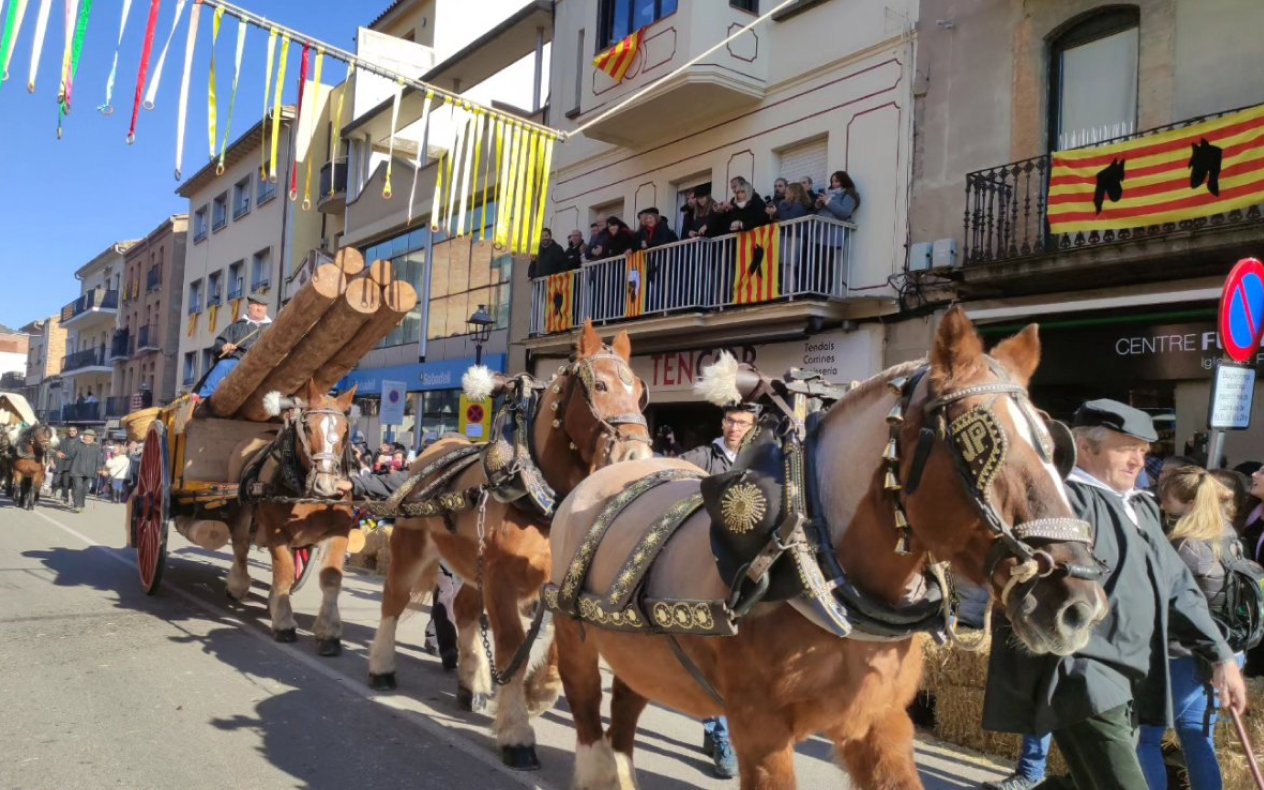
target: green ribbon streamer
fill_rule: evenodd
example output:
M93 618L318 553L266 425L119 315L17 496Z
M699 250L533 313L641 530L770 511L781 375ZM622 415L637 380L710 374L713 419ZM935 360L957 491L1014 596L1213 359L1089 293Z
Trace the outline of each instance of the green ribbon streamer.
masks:
M11 0L4 24L3 32L0 36L0 69L8 62L14 38L16 25L16 19L20 8L25 5L27 0ZM7 79L7 72L0 76L0 85L2 85L3 79Z
M83 0L78 19L72 44L71 64L67 94L59 106L58 134L60 138L62 119L70 112L70 99L73 93L73 85L83 48L83 44L93 5L93 0Z

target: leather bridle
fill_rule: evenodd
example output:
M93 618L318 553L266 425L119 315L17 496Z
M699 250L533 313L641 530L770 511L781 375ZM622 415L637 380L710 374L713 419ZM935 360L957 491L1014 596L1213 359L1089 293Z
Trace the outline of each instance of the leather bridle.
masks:
M595 463L599 456L599 444L605 440L605 458L609 458L617 445L626 442L640 442L652 446L647 423L643 413L649 402L648 388L643 385L637 413L603 415L597 407L595 394L596 380L595 363L606 360L616 363L620 380L626 383L637 379L626 361L615 352L603 351L593 355L579 359L560 369L558 374L566 375L579 382L587 410L596 427L592 432L588 448L590 463ZM571 391L554 404L554 411L564 414L569 409L574 389L572 384ZM646 431L644 436L622 431L623 426L638 426ZM554 418L553 428L562 428L562 420ZM560 386L555 384L553 391L555 395L562 395Z
M298 493L309 497L314 490L316 478L322 474L332 474L336 480L344 479L344 470L351 468L350 441L342 441L342 453L326 452L313 452L308 437L308 420L314 416L330 416L346 418L346 414L337 408L322 408L310 409L299 407L299 417L288 421L290 429L297 439L297 445L302 448L302 456L294 459L301 472L304 458L307 463L306 476L300 487L294 471L290 464L282 464L287 484ZM320 469L321 462L330 461L332 471L327 472Z

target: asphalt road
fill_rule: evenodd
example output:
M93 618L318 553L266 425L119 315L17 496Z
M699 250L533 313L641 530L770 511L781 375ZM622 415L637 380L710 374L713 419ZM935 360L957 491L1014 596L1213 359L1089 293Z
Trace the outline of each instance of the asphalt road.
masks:
M229 603L224 594L228 552L205 553L174 534L162 591L151 598L140 591L133 550L123 549L123 507L93 500L81 515L47 503L31 513L0 504L0 788L28 790L214 788L358 788L568 788L574 735L564 701L535 721L542 771L516 774L501 767L489 730L490 718L459 711L454 702L455 678L420 650L426 616L420 612L400 623L399 691L382 695L367 688L367 647L376 628L380 578L350 569L340 603L345 625L343 656L331 659L317 658L310 630L319 601L318 585L311 582L294 597L301 641L279 645L269 635L266 607L268 555L251 553L252 595L244 606ZM670 711L652 706L642 717L636 763L642 790L737 787L712 777L699 749L700 724ZM966 788L1003 774L1003 766L923 737L917 743L918 763L927 788ZM829 743L812 739L800 745L796 761L800 788L846 788L850 782L831 760Z

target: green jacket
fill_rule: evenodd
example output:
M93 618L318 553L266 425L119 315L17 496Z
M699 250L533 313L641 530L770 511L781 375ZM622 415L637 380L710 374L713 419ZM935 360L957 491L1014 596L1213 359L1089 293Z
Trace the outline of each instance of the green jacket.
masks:
M1122 497L1113 491L1073 479L1067 483L1067 493L1077 515L1093 525L1095 536L1094 554L1109 568L1103 582L1110 609L1083 650L1069 657L1031 655L1018 647L1010 623L1001 615L996 616L982 726L987 730L1043 735L1132 701L1141 724L1172 725L1167 654L1168 638L1177 639L1210 664L1230 660L1233 656L1211 617L1203 595L1188 568L1162 533L1159 506L1150 494L1136 491L1129 497L1138 519L1136 526L1128 516Z

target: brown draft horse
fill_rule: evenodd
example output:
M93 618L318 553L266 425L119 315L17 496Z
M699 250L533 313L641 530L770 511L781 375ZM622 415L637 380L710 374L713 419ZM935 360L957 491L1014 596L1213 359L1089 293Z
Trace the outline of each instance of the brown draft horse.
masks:
M10 429L7 437L9 447L0 466L0 472L6 481L8 493L17 507L33 510L40 496L40 491L45 479L48 451L59 443L55 430L47 426L36 424L20 431L16 428Z
M491 691L487 653L480 641L480 616L485 606L494 640L494 666L503 673L526 638L519 614L535 602L551 568L546 520L488 496L481 529L477 507L442 518L397 519L391 538L391 562L383 593L381 622L370 652L370 683L377 689L395 688L395 646L398 621L413 594L428 594L434 587L439 559L466 582L453 606L459 633L458 699L470 708ZM643 418L645 384L632 373L630 340L622 331L608 347L586 322L571 363L560 370L540 396L534 414L529 415L533 462L560 499L595 469L618 462L651 457L650 437ZM498 690L495 732L505 764L520 771L539 768L530 716L551 708L561 690L556 674L556 653L550 648L548 663L531 673L518 672ZM412 467L414 473L469 444L463 437L437 441L417 458ZM461 491L489 484L482 462L473 464L444 486L446 491ZM440 473L436 472L421 482L420 489ZM497 389L510 380L497 376ZM486 534L480 553L480 534Z
M227 594L236 601L244 600L251 585L246 556L252 544L268 548L272 559L272 580L269 597L272 632L277 642L295 642L297 637L290 595L297 574L291 549L325 545L323 566L318 573L323 600L313 629L319 654L327 657L341 654L342 623L338 607L348 536L355 523L349 508L325 505L269 502L267 493L256 502L233 505L230 519L234 559L227 583ZM285 415L285 424L273 441L258 440L243 443L235 450L229 479L241 479L241 470L254 462L262 462L259 478L277 497L323 499L331 502L346 497L340 484L347 480L349 464L349 414L356 388L334 399L309 385L306 400L281 398L270 394L269 413ZM273 455L269 460L259 457L265 453Z
M651 699L698 718L727 714L744 790L794 789L793 744L818 732L828 736L851 779L861 788L921 788L913 750L913 726L905 710L918 689L922 665L915 638L878 642L836 638L784 603L757 604L733 637L678 636L683 651L723 699L722 707L682 667L662 635L610 631L559 616L555 622L562 680L577 725L576 788L635 788L632 752L638 717ZM991 566L986 564L997 538L983 518L984 508L957 467L963 456L943 435L932 433L919 487L903 496L913 536L909 554L895 552L897 531L891 496L884 488L884 451L889 441L888 413L901 397L890 383L922 366L918 362L885 371L844 396L822 420L816 449L816 480L835 556L864 595L894 606L921 578L929 556L949 561L956 572L1001 594L1020 639L1035 653L1068 654L1083 646L1106 604L1097 581L1072 577L1070 566L1095 567L1088 544L1072 542L1038 542L1047 564L1012 591L1019 560L1005 553ZM1074 521L1057 471L1036 452L1045 427L1023 418L1025 388L1040 359L1035 325L997 345L989 358L965 314L954 308L942 319L926 373L912 391L898 439L900 480L907 480L921 428L942 416L948 424L977 407L989 407L1009 449L982 495L1015 533L1025 524ZM549 537L557 562L555 584L606 502L631 483L657 470L686 464L658 459L602 469L583 482L559 507ZM650 573L667 580L715 572L707 537L710 525L704 510L679 527ZM615 674L610 729L602 737L600 658Z

